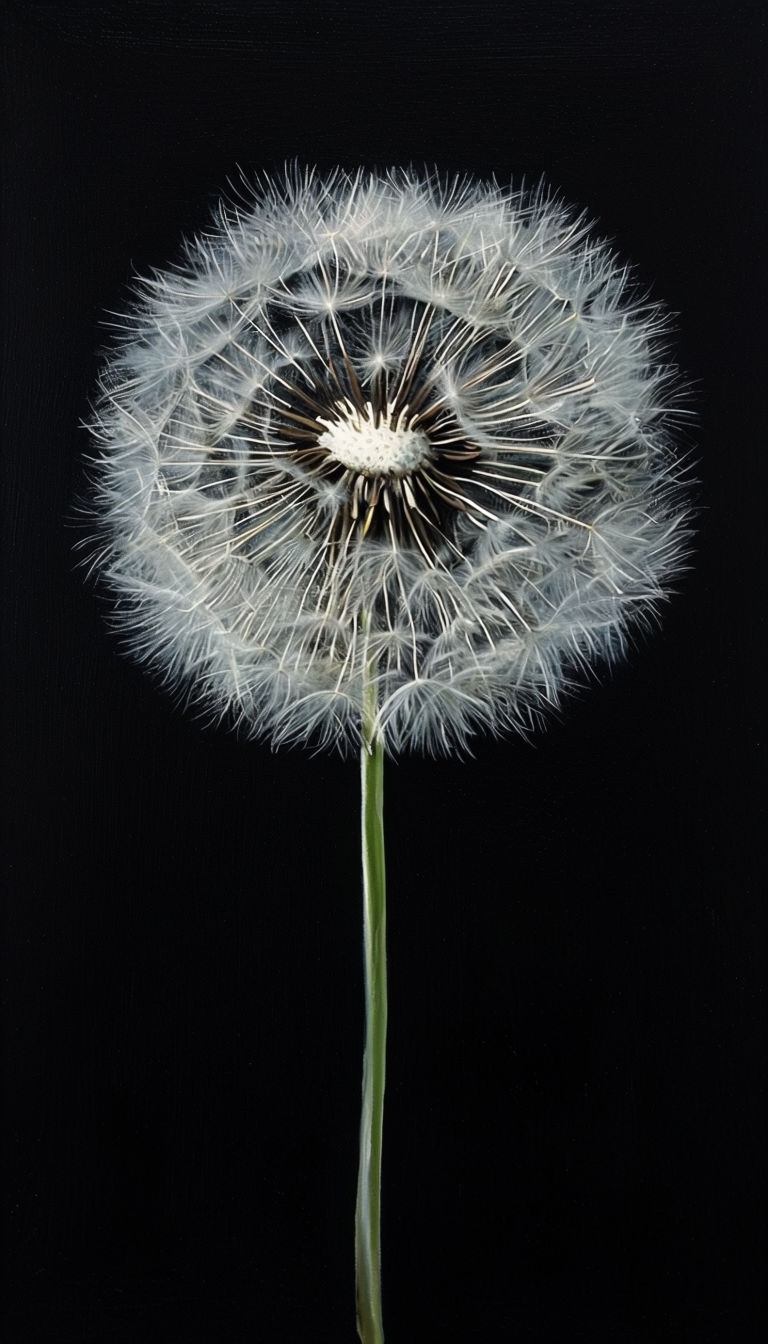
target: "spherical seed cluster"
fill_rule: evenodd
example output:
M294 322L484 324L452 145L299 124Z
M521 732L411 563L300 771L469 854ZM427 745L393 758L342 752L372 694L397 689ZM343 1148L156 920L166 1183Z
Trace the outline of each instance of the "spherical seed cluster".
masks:
M686 554L686 512L668 442L672 379L659 359L663 318L632 295L625 271L575 216L544 194L460 180L444 182L405 171L322 175L296 171L258 185L246 205L222 209L215 229L189 245L184 263L145 282L128 331L105 371L96 417L95 511L101 535L95 562L113 591L133 650L175 686L258 737L347 749L360 745L364 706L376 703L376 725L389 751L462 749L476 730L530 729L585 665L620 654L629 628L648 618Z

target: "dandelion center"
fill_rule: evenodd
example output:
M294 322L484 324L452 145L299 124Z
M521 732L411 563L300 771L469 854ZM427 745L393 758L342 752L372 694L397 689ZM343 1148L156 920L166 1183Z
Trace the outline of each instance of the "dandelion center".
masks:
M398 412L391 403L382 411L375 408L369 400L363 412L349 401L336 402L339 419L317 418L327 428L318 440L319 446L326 449L330 456L347 468L367 476L406 476L426 464L434 455L427 434L413 427L406 407Z

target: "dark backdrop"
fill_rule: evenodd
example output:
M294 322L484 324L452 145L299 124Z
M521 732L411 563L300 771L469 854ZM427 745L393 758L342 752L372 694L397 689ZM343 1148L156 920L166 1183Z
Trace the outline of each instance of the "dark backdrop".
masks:
M10 1344L137 1344L150 1340L341 1344L354 1339L352 1242L362 1027L356 765L267 749L197 725L122 656L75 564L74 502L83 488L84 420L106 338L104 312L125 308L132 276L174 259L181 235L203 227L228 177L301 159L325 167L408 163L550 183L593 215L652 292L678 313L677 358L696 387L700 519L695 564L664 613L663 629L577 700L531 744L479 742L471 763L404 760L388 769L391 1019L384 1172L385 1321L391 1342L500 1340L634 1344L758 1340L760 1328L764 924L757 878L758 585L766 507L757 475L765 400L757 318L765 313L758 228L765 206L759 147L760 5L544 0L292 4L275 0L67 0L6 5L4 224L6 651L4 663L10 896L4 976L5 1311Z

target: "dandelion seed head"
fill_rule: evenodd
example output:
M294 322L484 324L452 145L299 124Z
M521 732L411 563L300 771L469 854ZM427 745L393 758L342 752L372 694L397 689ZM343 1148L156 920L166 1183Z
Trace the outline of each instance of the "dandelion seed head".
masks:
M117 599L116 610L134 654L157 669L168 684L253 736L349 751L360 744L364 701L373 687L379 731L389 752L463 750L475 732L530 731L594 665L622 655L631 631L644 628L686 558L688 530L686 494L670 443L680 398L664 356L665 322L660 310L637 297L627 273L584 223L546 194L402 172L321 175L293 168L280 179L262 181L236 210L221 207L215 227L188 245L184 262L147 280L105 369L95 417L94 514L99 532L94 564Z

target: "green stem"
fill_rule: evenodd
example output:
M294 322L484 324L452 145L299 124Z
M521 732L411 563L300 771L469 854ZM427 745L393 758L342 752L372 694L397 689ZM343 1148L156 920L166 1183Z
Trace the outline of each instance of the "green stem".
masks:
M375 704L372 690L366 704L361 762L365 996L366 1023L356 1221L356 1278L358 1335L363 1344L384 1344L381 1306L380 1221L381 1164L387 1016L386 945L386 901L383 810L384 744L374 728Z

